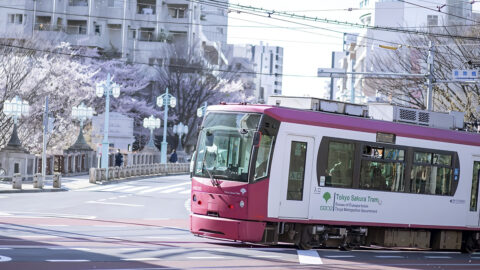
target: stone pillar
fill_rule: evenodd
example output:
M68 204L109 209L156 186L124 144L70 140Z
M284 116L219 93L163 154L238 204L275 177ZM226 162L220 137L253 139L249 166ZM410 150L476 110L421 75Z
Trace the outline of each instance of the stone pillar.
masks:
M62 177L60 173L56 172L55 172L53 176L53 188L61 188L61 177Z
M12 188L15 189L22 189L22 179L21 174L16 173L18 174L13 174L12 183Z

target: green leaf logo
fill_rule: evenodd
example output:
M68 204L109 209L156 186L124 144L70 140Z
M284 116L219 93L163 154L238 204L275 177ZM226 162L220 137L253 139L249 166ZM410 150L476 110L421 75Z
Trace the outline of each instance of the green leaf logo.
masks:
M325 192L323 196L324 200L325 198L326 203L328 203L328 201L331 197L331 194L329 192Z

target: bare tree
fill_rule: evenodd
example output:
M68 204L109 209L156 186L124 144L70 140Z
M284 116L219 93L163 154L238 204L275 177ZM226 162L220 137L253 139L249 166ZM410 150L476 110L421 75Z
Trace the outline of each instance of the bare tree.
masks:
M371 63L375 71L406 73L427 73L427 61L429 50L429 43L432 41L434 53L434 77L436 81L451 80L452 69L472 68L466 63L470 60L477 60L480 47L480 39L461 39L455 38L456 34L460 33L474 37L478 36L479 27L473 27L466 29L453 29L445 26L441 31L452 34L452 38L430 36L410 35L403 36L399 43L408 45L393 51L384 52L374 55ZM365 79L365 86L371 94L376 92L389 101L395 103L422 109L426 107L427 90L426 79L409 77L400 78ZM479 118L478 111L480 90L477 84L445 83L436 82L433 87L433 105L435 111L446 111L451 110L465 112L466 121L473 121Z

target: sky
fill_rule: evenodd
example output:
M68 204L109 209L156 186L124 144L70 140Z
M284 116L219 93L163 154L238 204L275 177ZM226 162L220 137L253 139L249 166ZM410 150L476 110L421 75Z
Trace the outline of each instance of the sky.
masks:
M316 77L318 67L331 67L331 51L342 51L343 34L318 29L307 26L284 22L272 18L255 16L244 13L231 12L229 15L228 44L258 44L262 41L270 45L284 47L282 90L284 95L305 95L317 97L325 97L327 80ZM359 1L344 0L338 1L325 1L300 0L290 1L268 0L257 1L245 0L230 0L230 4L238 4L264 8L270 10L281 10L303 15L340 20L347 20L351 22L358 22L359 12L355 11L350 12L340 9L357 8ZM321 23L314 23L307 21L297 21L299 22L320 27L334 28L333 26ZM351 32L353 30L343 27L335 27L336 30Z
M316 77L318 68L331 68L331 51L342 51L343 33L356 33L359 29L303 20L296 21L307 25L301 25L279 21L281 17L273 15L269 19L267 15L261 16L255 16L245 13L229 12L228 44L258 44L262 41L270 45L284 47L282 90L284 95L323 97L328 97L328 87L329 79ZM335 1L321 0L298 0L292 1L270 0L230 0L230 4L238 4L261 8L268 10L286 11L300 15L359 23L359 16L372 11L368 10L358 10L360 0L339 0ZM438 0L411 0L413 2L434 8L436 8ZM480 2L473 5L474 12L480 12ZM318 29L322 27L339 31L339 33ZM357 10L348 11L349 7ZM412 5L410 8L419 8Z

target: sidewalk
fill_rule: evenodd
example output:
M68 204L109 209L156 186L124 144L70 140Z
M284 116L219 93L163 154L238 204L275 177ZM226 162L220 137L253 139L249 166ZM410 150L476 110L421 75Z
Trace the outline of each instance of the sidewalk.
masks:
M85 187L94 186L95 184L89 183L88 179L88 175L79 175L81 176L62 177L62 181L61 188L53 188L53 183L52 179L47 177L46 181L44 181L44 189L34 188L32 181L24 182L22 184L22 189L12 189L12 183L8 181L0 181L0 193L22 193L45 192L55 192L66 191L74 189L85 188Z

